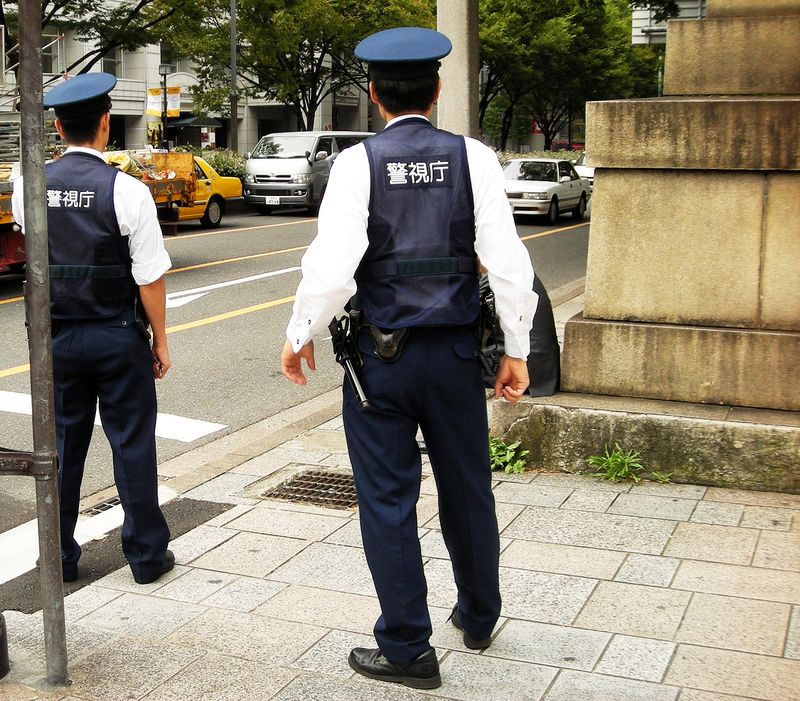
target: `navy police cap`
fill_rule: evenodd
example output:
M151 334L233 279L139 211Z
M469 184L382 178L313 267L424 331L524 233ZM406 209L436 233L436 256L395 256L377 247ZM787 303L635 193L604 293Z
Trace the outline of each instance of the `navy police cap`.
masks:
M437 31L419 27L399 27L378 32L367 37L358 44L355 50L355 57L369 64L371 75L377 78L393 80L411 79L435 74L439 67L439 60L451 53L452 45L448 37Z
M52 89L44 96L43 105L45 109L53 108L57 116L62 119L75 119L110 109L110 99L107 94L115 87L117 81L116 77L108 73L99 72L82 74L64 81Z

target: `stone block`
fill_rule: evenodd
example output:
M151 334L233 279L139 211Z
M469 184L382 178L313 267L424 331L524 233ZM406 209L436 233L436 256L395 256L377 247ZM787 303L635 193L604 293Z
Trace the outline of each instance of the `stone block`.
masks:
M800 675L800 662L772 657L687 645L680 645L665 679L666 683L706 690L776 701L800 701L800 686L796 683Z
M708 0L706 14L708 18L774 15L800 15L800 0L759 0L755 2L751 0Z
M674 652L675 646L672 642L627 636L615 635L596 668L599 673L639 680L657 682L661 680Z
M281 583L267 581L260 579L245 577L240 577L202 601L203 604L211 607L229 609L244 612L250 612L281 591L286 586Z
M748 565L753 558L759 534L757 530L699 523L679 523L676 528L664 552L665 555L679 558Z
M577 473L587 470L585 459L618 442L623 448L639 450L647 468L671 473L673 482L735 487L739 489L710 490L705 499L748 504L794 508L800 496L747 491L754 489L793 492L800 492L800 428L792 424L795 412L759 411L760 422L729 420L730 408L685 403L561 393L547 398L525 398L516 404L498 402L492 414L491 433L507 442L520 440L524 448L530 450L529 463ZM593 546L591 542L564 543ZM647 550L643 554L659 554Z
M307 544L302 540L266 535L242 532L195 560L193 564L198 567L247 576L264 577L281 564L302 550Z
M776 656L782 655L791 608L788 604L760 601L735 597L713 595L697 593L693 597L675 638L677 642Z
M562 362L561 390L576 393L593 393L676 401L710 403L800 412L800 375L797 371L800 354L800 332L769 331L750 329L725 329L712 327L589 319L577 316L567 324Z
M797 60L797 38L800 33L800 16L783 16L763 14L759 16L679 21L669 24L664 73L664 95L785 95L800 94L800 65Z
M608 509L608 513L664 519L669 520L684 521L689 519L698 501L690 499L672 498L660 496L654 496L632 493L619 495Z
M620 582L650 586L669 587L680 561L674 558L636 554L630 554L614 579Z
M783 533L771 531L763 531L760 537L753 561L754 566L784 570L800 571L800 533Z
M590 102L586 104L587 150L593 164L599 168L693 169L736 170L799 170L797 124L800 119L800 96L774 97L668 97L651 99ZM606 175L604 171L595 175L595 194ZM592 216L596 221L596 209L593 201Z
M561 674L547 695L547 701L574 701L588 699L595 701L619 701L623 699L641 701L676 701L680 689L675 687L605 675L568 671Z
M717 594L785 603L800 604L800 574L795 572L781 571L760 568L709 562L687 560L682 562L671 586L676 589Z
M500 560L501 566L598 579L612 579L625 558L624 553L607 550L521 540L515 540L502 552Z
M800 178L788 173L773 173L767 178L766 205L764 224L764 250L762 256L760 323L765 327L779 329L800 330L800 232Z

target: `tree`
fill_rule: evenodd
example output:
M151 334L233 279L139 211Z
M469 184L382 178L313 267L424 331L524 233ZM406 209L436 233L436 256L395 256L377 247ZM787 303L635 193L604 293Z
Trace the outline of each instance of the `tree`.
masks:
M79 38L95 46L84 55L65 68L67 72L85 73L116 48L132 51L157 40L155 30L160 24L186 10L187 3L183 0L130 0L126 3L109 0L44 0L41 4L41 28L54 27L61 29L73 29ZM16 47L18 40L18 2L0 0L0 22L4 27L6 47ZM18 61L17 49L13 48L8 57L12 65Z
M318 109L324 99L347 85L360 85L365 77L364 68L353 58L353 50L360 39L376 30L402 24L433 25L433 16L428 0L391 0L381 3L358 0L239 0L237 24L238 41L237 66L243 92L281 101L292 109L300 129L312 130ZM201 0L207 9L202 33L185 21L170 24L169 35L178 52L194 61L198 69L199 84L194 91L196 103L205 111L224 111L230 80L229 69L230 57L228 0Z
M663 21L672 18L677 17L679 13L679 8L676 0L631 0L630 5L632 9L649 9L653 11L653 18L657 21Z

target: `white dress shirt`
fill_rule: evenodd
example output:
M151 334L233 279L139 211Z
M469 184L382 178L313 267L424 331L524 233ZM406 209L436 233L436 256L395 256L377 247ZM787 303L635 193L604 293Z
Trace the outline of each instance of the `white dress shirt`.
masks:
M342 151L335 160L319 214L317 235L301 260L302 276L286 333L295 352L323 330L356 291L355 272L368 246L367 226L370 195L370 168L365 146L361 143ZM505 352L511 357L527 359L530 349L529 334L538 299L532 288L534 275L528 252L518 236L504 188L504 177L495 153L479 141L466 137L467 158L473 193L476 232L475 249L483 266L488 270L490 286L495 295L497 311L505 337ZM389 121L387 127L403 119L423 115L404 115Z
M158 221L155 203L148 187L135 178L124 173L119 173L115 179L113 194L114 207L121 234L127 238L132 262L132 275L137 285L142 286L157 281L171 266L171 260L164 246L162 232ZM12 210L15 221L24 229L23 186L21 177L14 182L14 189L12 197ZM90 148L73 146L68 148L65 153L82 152L103 158L102 153Z

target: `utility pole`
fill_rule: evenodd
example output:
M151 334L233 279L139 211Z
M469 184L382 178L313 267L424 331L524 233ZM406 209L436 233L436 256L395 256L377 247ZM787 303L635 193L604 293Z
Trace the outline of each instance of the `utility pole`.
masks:
M230 62L231 72L230 120L229 137L229 148L234 151L238 151L238 106L237 83L237 5L236 0L231 0L230 7L230 48L231 58Z

